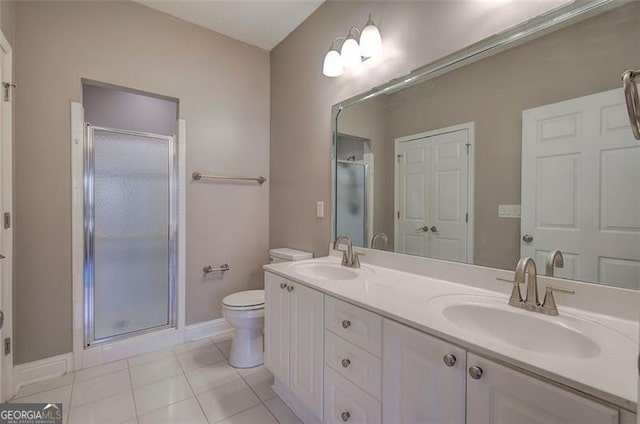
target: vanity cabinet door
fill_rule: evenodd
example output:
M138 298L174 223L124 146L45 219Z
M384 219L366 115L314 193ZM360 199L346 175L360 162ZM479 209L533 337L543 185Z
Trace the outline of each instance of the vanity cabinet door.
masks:
M383 323L383 385L382 406L384 423L420 423L463 424L465 420L465 354L464 350L418 331L384 318Z
M323 404L323 298L323 294L317 291L296 283L288 282L291 286L290 297L290 375L289 386L291 391L318 417L322 418Z
M283 278L271 273L265 272L265 342L264 355L265 367L273 373L276 378L286 385L289 385L289 379L290 309L290 296L287 290L290 283L287 279Z
M530 376L470 353L467 356L467 367L478 367L471 371L467 380L467 424L557 423L604 424L617 424L619 419L617 410L601 404Z

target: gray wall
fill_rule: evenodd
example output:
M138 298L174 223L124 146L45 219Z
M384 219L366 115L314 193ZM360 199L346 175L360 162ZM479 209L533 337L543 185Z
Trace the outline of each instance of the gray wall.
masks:
M124 129L134 131L168 135L177 135L178 99L163 98L130 91L121 88L100 86L84 83L82 87L82 102L85 114L85 121L95 126Z
M72 351L70 126L69 101L81 101L81 79L85 78L179 98L181 118L187 119L187 172L200 171L224 174L269 175L269 53L131 2L94 1L88 2L18 2L16 13L16 82L20 88L16 91L15 186L15 364ZM232 292L262 286L262 265L267 259L269 182L262 186L208 183L187 183L187 324L221 318L220 304L222 297ZM232 269L222 279L202 278L202 265L229 262Z
M320 6L314 13L271 52L271 142L270 243L271 247L288 246L308 250L320 255L327 254L331 221L329 213L324 219L315 218L315 202L320 199L330 204L331 107L336 103L403 74L559 5L562 1L510 2L443 1L408 2L388 1L371 2L367 1L343 2L329 1ZM382 57L366 61L360 70L346 72L339 78L326 78L321 72L323 58L332 39L345 33L352 25L363 26L370 12L381 31L384 45Z

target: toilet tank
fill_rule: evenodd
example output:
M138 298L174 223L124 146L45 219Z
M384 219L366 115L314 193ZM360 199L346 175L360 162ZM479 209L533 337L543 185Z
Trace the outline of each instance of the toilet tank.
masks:
M277 263L291 261L296 261L308 259L312 259L313 255L312 253L294 249L288 248L278 248L274 249L270 249L269 254L269 259L270 263Z

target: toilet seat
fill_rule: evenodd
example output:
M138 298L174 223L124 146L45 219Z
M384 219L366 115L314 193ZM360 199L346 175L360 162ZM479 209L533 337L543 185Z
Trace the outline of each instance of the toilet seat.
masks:
M264 309L265 298L264 295L264 290L250 290L246 291L238 292L227 296L222 300L222 307L230 310L253 310Z

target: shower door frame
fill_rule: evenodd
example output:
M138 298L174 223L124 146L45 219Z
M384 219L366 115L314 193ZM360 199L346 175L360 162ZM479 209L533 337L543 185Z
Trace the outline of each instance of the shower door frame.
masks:
M176 290L178 267L177 259L178 253L178 176L178 158L175 140L175 135L165 135L99 126L93 126L85 121L86 135L86 141L84 151L83 189L84 197L84 255L83 259L84 289L84 347L88 348L99 344L128 338L166 329L177 328ZM168 270L169 284L168 324L162 325L97 339L94 338L94 288L95 284L94 225L95 218L94 185L95 160L93 134L95 130L100 130L125 135L166 140L169 145L169 222L168 226L169 260L169 266Z
M364 207L363 242L364 248L368 248L371 241L371 236L370 231L372 228L372 215L374 205L370 205L371 198L373 193L369 192L371 188L370 167L372 163L363 160L353 161L337 159L336 162L336 169L338 164L353 165L362 166L364 169ZM338 225L337 214L337 208L336 213L335 227L334 232L338 238L337 229ZM336 170L336 197L337 195L337 168Z

